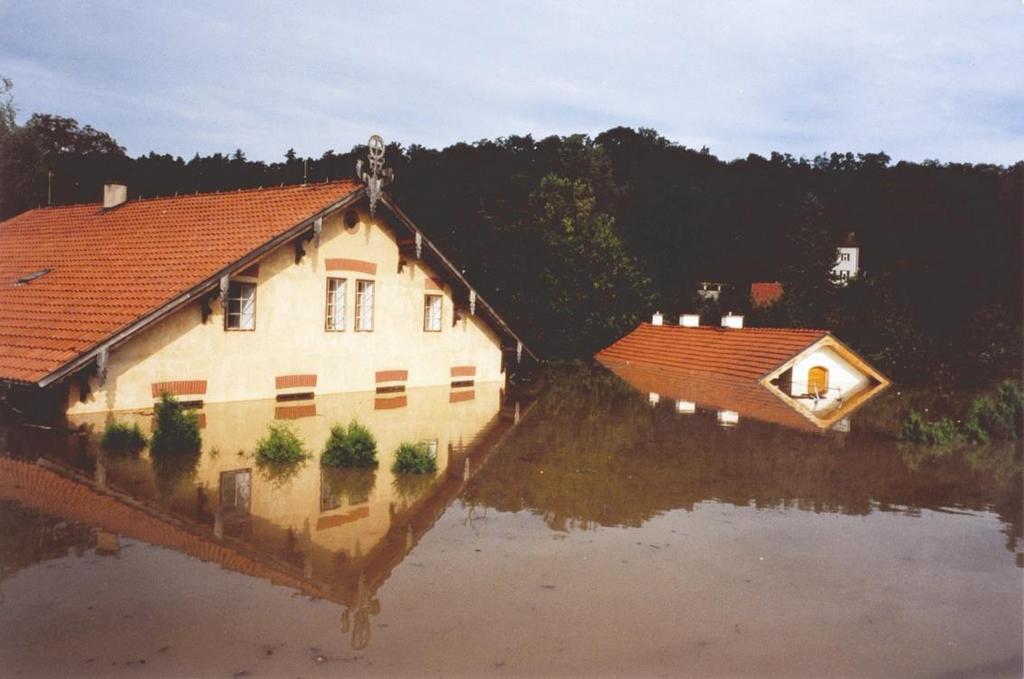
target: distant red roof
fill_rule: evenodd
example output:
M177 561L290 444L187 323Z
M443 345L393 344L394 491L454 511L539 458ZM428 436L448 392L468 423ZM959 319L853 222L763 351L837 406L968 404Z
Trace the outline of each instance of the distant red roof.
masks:
M751 284L751 300L754 307L765 307L770 306L782 298L784 292L782 284L778 282L757 282Z
M742 378L760 379L827 335L824 330L755 328L727 329L715 327L685 327L674 325L655 326L649 323L642 323L636 329L597 354L595 358L606 365L626 365L635 363L687 371L702 371Z
M0 379L36 382L130 324L181 295L249 253L361 188L355 181L336 182L131 201L105 211L99 203L35 209L0 223ZM17 284L18 279L44 269L51 271L26 284Z

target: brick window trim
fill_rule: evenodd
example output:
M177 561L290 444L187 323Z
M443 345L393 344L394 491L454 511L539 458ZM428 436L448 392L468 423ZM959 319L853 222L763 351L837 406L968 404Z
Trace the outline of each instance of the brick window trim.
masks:
M301 387L306 387L315 388L317 384L317 374L293 374L291 375L280 375L275 377L275 387L277 390Z
M178 380L153 383L151 384L152 394L152 398L158 398L165 392L173 396L194 395L205 395L207 391L207 380Z
M375 372L375 381L378 383L384 382L407 381L408 377L408 370L384 370Z
M451 368L450 375L452 378L459 377L474 377L476 374L476 367L471 365L465 365L461 366L455 366Z
M373 262L362 260L346 258L328 258L326 261L326 271L349 271L372 275L376 275L377 269L377 264Z

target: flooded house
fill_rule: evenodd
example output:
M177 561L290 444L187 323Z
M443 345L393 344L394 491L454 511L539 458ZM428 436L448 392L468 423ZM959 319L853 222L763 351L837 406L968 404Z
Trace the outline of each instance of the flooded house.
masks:
M12 400L37 398L69 416L150 408L164 391L191 405L260 399L305 400L320 394L375 391L397 398L409 387L504 383L507 368L531 353L464 276L383 191L382 142L361 179L127 201L125 185L107 184L102 202L33 209L0 224L0 388L6 387Z
M647 392L652 405L664 398L673 399L680 414L695 413L698 405L715 411L719 424L726 427L737 425L743 415L799 429L846 428L850 414L889 385L889 379L825 330L760 328L744 327L742 315L722 316L720 327L701 325L699 315L681 315L678 325L666 325L660 313L599 353L594 357L640 391Z

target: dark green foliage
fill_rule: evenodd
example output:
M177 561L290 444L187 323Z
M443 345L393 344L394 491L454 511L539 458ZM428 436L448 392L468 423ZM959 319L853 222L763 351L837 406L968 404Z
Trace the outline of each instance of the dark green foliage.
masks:
M334 425L321 457L321 465L331 467L355 467L372 468L378 465L376 440L368 428L353 419L347 427L340 425Z
M427 474L436 472L437 468L436 458L425 443L406 443L401 444L396 451L395 457L392 467L392 472L400 474Z
M668 316L699 310L693 294L700 280L730 283L731 291L705 321L723 311L751 314L750 325L827 327L902 384L938 383L979 386L1022 365L1022 206L1024 202L1024 162L1010 166L895 162L883 153L833 153L810 159L775 153L725 162L706 150L681 147L652 130L617 127L595 136L573 135L538 140L528 135L456 144L442 150L390 143L385 156L399 179L388 189L534 350L546 357L586 357L658 308ZM250 161L242 151L183 159L153 152L132 160L111 136L68 118L39 114L20 126L14 123L10 84L0 85L0 220L47 201L47 172L53 172L53 203L95 202L105 178L118 176L128 182L130 198L301 183L307 164L309 182L350 176L356 159L366 156L365 146L303 159L290 150L279 162ZM833 249L854 231L862 256L862 278L846 287L833 287L829 272ZM783 281L787 292L775 309L750 313L749 284L756 281Z
M917 410L912 410L902 424L900 438L905 441L933 446L955 445L966 442L984 444L993 439L1015 439L1021 435L1024 400L1019 385L1011 380L1004 380L997 389L995 395L982 395L975 398L971 403L966 416L960 426L947 417L934 421L926 421Z
M171 395L164 393L154 408L156 424L151 443L151 451L158 454L163 453L185 453L198 452L201 448L201 438L198 425L198 416L193 412L184 410L179 402Z
M919 412L912 411L908 416L903 424L899 437L904 441L932 446L940 446L962 444L965 439L964 435L953 421L947 418L943 418L935 421L925 421Z
M300 439L296 435L286 424L272 423L268 426L267 434L257 442L256 451L257 462L279 464L293 464L304 460L311 456Z
M134 454L146 447L148 441L137 423L127 424L116 422L109 422L104 431L100 443L101 447L105 452L113 454Z

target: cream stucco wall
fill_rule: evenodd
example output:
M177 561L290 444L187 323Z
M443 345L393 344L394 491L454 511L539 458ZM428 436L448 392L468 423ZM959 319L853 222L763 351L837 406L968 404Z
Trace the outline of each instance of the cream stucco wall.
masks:
M69 389L68 414L151 408L153 383L182 380L207 380L207 394L197 397L208 403L274 398L276 375L317 374L317 394L374 390L376 370L408 370L407 387L450 384L452 366L476 366L476 382L504 382L500 340L479 317L471 316L452 325L453 304L450 286L444 285L442 332L423 331L423 303L428 278L438 276L415 260L398 273L399 251L393 233L381 217L360 213L358 225L346 230L339 213L326 218L319 248L307 242L305 257L296 265L292 244L283 246L260 260L256 296L256 318L254 331L225 331L221 305L215 300L212 315L204 325L198 300L129 339L111 352L107 381L101 389L93 379L91 392L82 403L73 379ZM346 331L333 333L324 330L327 276L346 278ZM354 329L356 283L358 279L375 280L374 331L357 333ZM350 271L327 271L327 258L369 261L377 266L375 275Z
M870 383L868 377L829 347L823 346L797 361L792 368L792 383L791 394L797 396L808 392L808 375L811 368L818 366L827 368L829 389L826 397L806 405L817 413L825 413L835 409L844 401L868 387Z
M375 547L387 534L397 512L407 511L430 497L448 473L462 474L467 448L497 423L502 397L502 385L494 382L479 384L469 391L444 387L409 389L402 408L379 408L375 393L336 394L318 397L311 403L280 403L270 400L209 404L202 409L202 453L192 474L183 469L162 497L148 451L137 457L99 455L107 483L140 499L157 501L201 522L222 522L222 532L254 542L261 551L284 558L301 554L311 556L321 549L329 563L317 564L319 577L329 579L339 553L355 560ZM369 428L377 440L379 466L375 471L366 501L354 504L344 500L339 507L324 509L321 505L321 489L325 474L346 475L366 473L358 470L322 470L318 461L333 424L345 424L354 419ZM286 422L314 456L282 475L260 467L253 458L258 439L266 434L269 424ZM391 467L396 449L401 442L436 441L438 474L425 477L392 474ZM230 516L220 506L222 473L248 469L251 481L250 510ZM114 415L95 413L70 417L72 424L91 426L94 444L108 420L137 424L148 433L153 415L131 412ZM282 409L307 407L312 404L315 414L292 420L281 420ZM413 491L401 487L402 480L411 483ZM455 393L472 398L451 398Z

